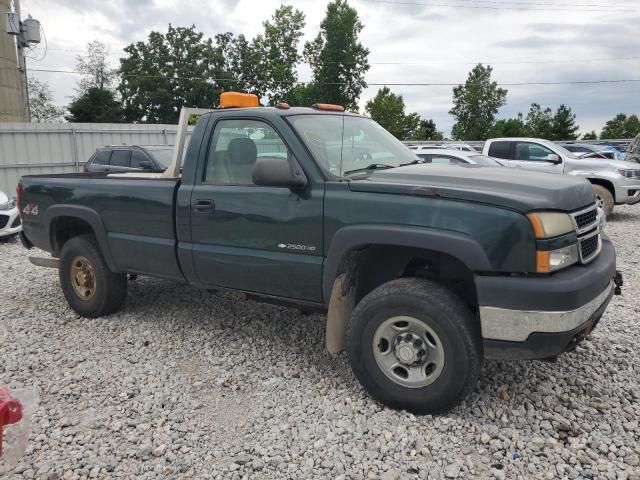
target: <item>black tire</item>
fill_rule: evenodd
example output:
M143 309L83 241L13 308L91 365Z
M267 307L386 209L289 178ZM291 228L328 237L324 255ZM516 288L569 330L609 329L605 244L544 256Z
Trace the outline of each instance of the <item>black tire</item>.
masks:
M597 196L597 200L604 212L606 218L608 218L613 211L614 207L614 198L611 192L605 187L601 185L595 185L594 183L593 187Z
M480 328L473 313L458 297L445 287L429 280L414 278L402 278L382 285L364 297L354 310L349 327L347 346L351 366L356 377L371 396L388 406L397 409L403 409L416 414L438 413L445 412L467 396L476 384L483 364L483 354ZM444 365L439 375L430 385L415 388L401 385L390 379L379 366L375 358L373 341L376 330L385 320L397 316L410 316L428 325L438 336L444 352Z
M60 282L65 298L73 310L83 317L93 318L114 313L122 307L127 295L127 280L125 274L116 274L110 271L106 263L94 235L80 235L68 240L62 248L60 256L59 273ZM89 264L93 271L92 275L95 279L93 283L93 294L88 298L84 298L77 292L72 275L72 262L76 261L81 258Z

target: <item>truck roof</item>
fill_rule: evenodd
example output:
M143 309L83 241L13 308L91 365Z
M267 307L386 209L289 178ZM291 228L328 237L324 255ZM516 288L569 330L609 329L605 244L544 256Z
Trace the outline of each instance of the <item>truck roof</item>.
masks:
M220 113L240 112L244 113L248 112L271 113L281 116L309 114L320 115L333 115L356 116L362 116L361 114L348 111L344 111L326 110L308 107L290 107L286 108L280 107L263 106L261 107L240 107L220 108L212 110L210 113L214 115Z

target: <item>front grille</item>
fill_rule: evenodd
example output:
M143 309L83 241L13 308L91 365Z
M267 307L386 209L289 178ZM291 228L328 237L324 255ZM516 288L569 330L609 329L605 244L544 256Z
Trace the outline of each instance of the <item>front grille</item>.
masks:
M10 227L11 228L15 228L21 225L21 221L19 216L15 218Z
M593 203L593 205L572 213L571 214L576 231L578 235L588 232L597 227L600 220L598 216L597 205Z
M596 256L599 251L600 247L600 235L596 230L595 234L592 234L579 239L580 255L582 262L585 263L589 261Z
M6 215L0 215L0 229L4 228L7 224L9 220L9 217Z

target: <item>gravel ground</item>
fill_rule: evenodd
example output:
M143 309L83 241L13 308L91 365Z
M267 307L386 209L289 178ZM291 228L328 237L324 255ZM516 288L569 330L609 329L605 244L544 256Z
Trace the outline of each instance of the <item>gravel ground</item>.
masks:
M618 207L606 230L616 245L625 282L624 296L615 297L597 330L576 352L562 356L556 363L486 361L480 383L469 399L445 416L416 416L382 407L366 395L352 375L345 356L331 357L323 349L323 318L319 315L303 315L295 310L247 301L234 294L211 294L162 280L140 279L131 283L125 310L104 319L79 319L68 307L60 292L56 270L34 268L17 241L0 244L0 384L37 386L41 396L27 453L8 478L272 478L380 478L384 479L443 478L640 478L640 355L638 250L640 246L640 208Z

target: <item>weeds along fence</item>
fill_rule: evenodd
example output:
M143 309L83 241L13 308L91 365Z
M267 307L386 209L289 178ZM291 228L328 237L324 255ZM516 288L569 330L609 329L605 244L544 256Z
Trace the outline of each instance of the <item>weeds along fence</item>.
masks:
M19 178L23 175L36 174L78 172L97 148L109 145L174 145L177 125L149 124L96 124L88 123L66 124L44 123L0 123L0 190L12 196Z

